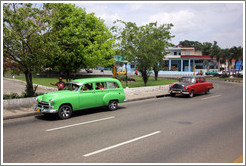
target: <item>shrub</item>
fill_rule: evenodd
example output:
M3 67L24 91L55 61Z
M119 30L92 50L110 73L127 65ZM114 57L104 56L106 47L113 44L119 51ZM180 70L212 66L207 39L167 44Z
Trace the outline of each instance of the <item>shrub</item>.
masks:
M225 73L223 73L221 77L221 78L225 78L229 77L229 74Z
M126 76L120 76L118 79L121 81L126 81ZM129 78L128 76L127 81L135 81L133 82L137 81L133 78Z
M3 95L3 99L8 99L21 98L17 93L11 93L9 94L5 94Z
M26 98L31 96L27 96L24 91L21 95L17 94L17 93L3 94L3 99L11 99ZM31 97L35 97L41 95L45 94L43 93L36 93Z

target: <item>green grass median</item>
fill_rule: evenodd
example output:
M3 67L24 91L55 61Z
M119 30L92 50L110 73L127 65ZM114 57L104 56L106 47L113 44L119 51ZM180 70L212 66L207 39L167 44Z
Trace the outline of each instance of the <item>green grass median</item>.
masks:
M164 85L168 85L172 83L177 82L177 80L175 79L157 78L159 79L156 81L155 82L154 78L150 77L148 81L147 86L153 86ZM36 84L45 86L50 87L56 87L51 85L50 84L50 83L54 83L58 82L58 78L57 77L51 78L45 78L41 77L41 78L34 77L33 79L33 83ZM128 81L128 86L129 88L140 87L144 87L144 83L141 77L129 77L135 79L135 81ZM16 77L16 79L20 80L25 81L25 77ZM126 86L126 81L121 81L122 84L125 89ZM67 82L65 80L65 79L63 81Z

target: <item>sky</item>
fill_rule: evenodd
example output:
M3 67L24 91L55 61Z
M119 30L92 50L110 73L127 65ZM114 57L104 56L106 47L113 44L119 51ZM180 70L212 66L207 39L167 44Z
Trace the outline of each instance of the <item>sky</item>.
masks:
M210 42L217 41L219 46L222 48L230 48L234 46L243 46L244 40L244 17L245 13L244 8L244 2L230 1L220 1L216 2L208 1L207 2L201 1L192 2L186 1L179 2L171 1L167 2L163 1L155 1L157 2L149 1L110 1L84 2L80 1L75 3L78 7L85 8L87 13L95 13L95 16L99 17L104 20L104 23L110 28L114 25L113 22L118 19L128 22L134 22L139 26L140 26L157 21L158 25L171 23L175 26L171 30L172 35L175 35L171 42L176 45L178 45L180 41L186 40L204 42Z

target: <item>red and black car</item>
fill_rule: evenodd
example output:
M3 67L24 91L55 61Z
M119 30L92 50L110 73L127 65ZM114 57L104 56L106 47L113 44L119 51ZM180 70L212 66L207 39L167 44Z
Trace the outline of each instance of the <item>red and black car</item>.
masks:
M179 81L178 83L172 84L169 87L169 91L170 95L174 97L177 94L188 95L189 97L193 97L195 93L196 94L200 94L204 93L207 94L210 90L214 88L213 85L213 83L209 82L208 83L204 76L188 76L186 77L182 77Z

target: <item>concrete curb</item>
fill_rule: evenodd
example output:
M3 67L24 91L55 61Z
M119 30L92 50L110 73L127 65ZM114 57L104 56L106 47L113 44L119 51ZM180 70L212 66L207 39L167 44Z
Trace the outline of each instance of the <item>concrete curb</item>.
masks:
M36 102L35 97L30 97L32 98L25 98L15 99L11 99L3 100L3 108L6 109L15 109L21 107L30 108L28 107L34 106Z

